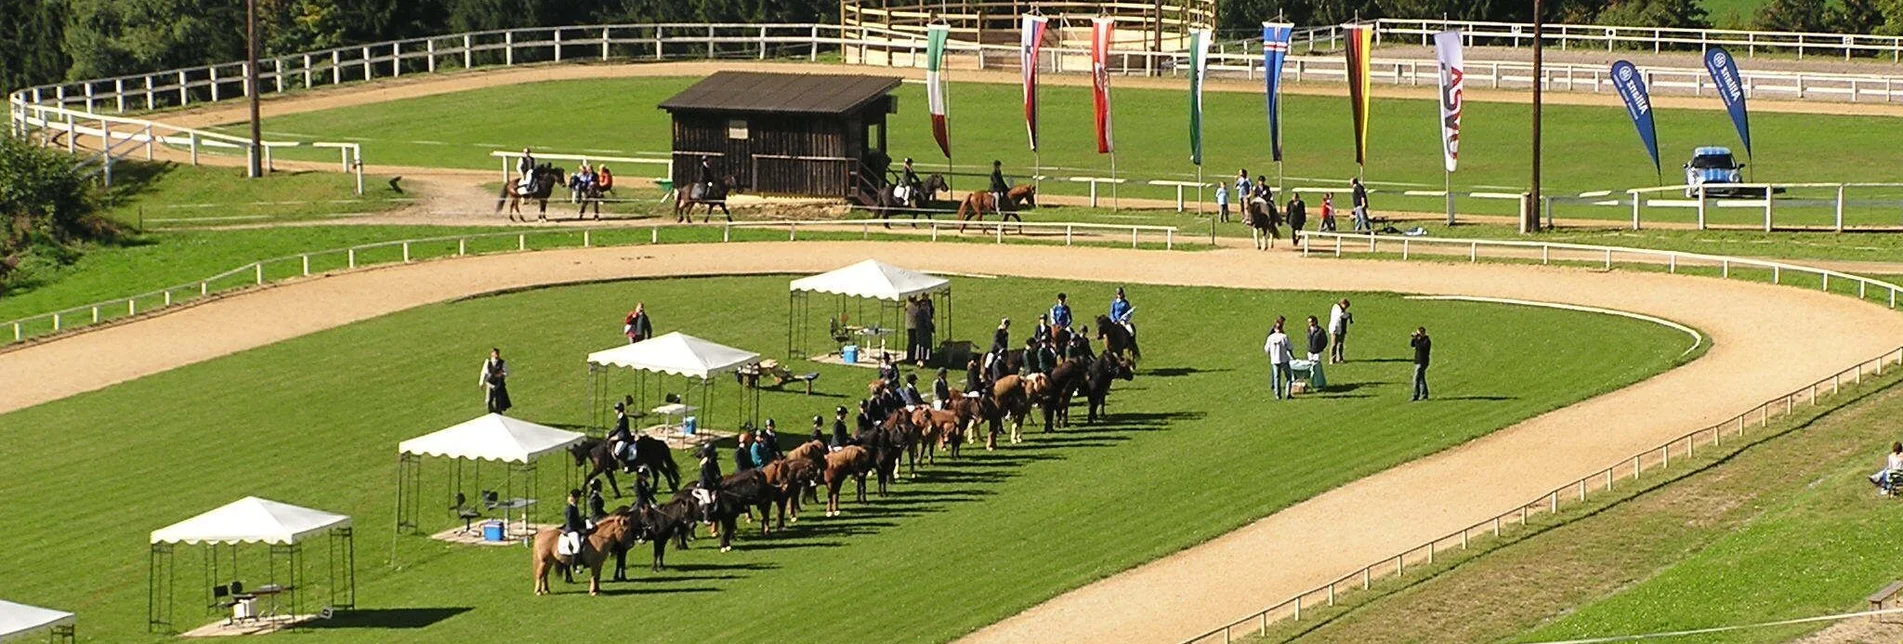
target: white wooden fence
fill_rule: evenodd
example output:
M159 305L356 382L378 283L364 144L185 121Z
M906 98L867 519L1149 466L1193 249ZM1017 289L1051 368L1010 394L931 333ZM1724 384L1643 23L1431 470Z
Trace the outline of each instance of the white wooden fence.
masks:
M273 150L305 145L294 141L262 141L257 150L252 149L250 139L222 133L175 126L157 121L101 114L59 107L20 102L17 95L10 99L12 119L9 124L16 135L24 137L30 132L39 131L41 144L61 144L68 152L97 158L105 185L111 185L113 162L141 151L146 160L154 160L156 153L155 146L168 146L185 150L192 165L198 165L202 148L242 149L248 156L262 154L263 168L273 168ZM356 174L355 193L363 194L361 146L357 143L313 142L311 147L338 149L341 171Z
M1778 32L1741 30L1616 26L1581 24L1547 24L1542 27L1542 41L1557 49L1631 50L1702 50L1711 46L1723 46L1729 51L1753 57L1761 50L1794 53L1797 58L1820 55L1864 56L1903 62L1903 36L1804 32ZM1377 28L1383 42L1389 44L1417 39L1420 45L1431 46L1433 34L1451 29L1461 30L1468 46L1531 47L1533 27L1528 23L1446 20L1380 19ZM1323 31L1310 37L1323 38L1329 35Z

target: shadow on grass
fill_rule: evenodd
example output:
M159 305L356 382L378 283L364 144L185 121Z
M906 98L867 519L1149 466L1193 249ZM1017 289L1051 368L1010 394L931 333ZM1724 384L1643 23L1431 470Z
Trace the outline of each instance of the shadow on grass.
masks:
M471 611L472 607L440 607L428 608L359 609L339 611L330 619L310 622L312 628L321 630L336 629L414 629L425 628L461 614Z
M614 588L604 587L601 591L602 596L632 596L658 594L693 593L700 593L717 592L721 589L710 587L660 588ZM585 594L585 589L577 592Z
M1143 370L1138 373L1139 376L1168 378L1210 373L1217 373L1233 371L1235 369L1200 369L1192 367L1170 367L1148 370Z

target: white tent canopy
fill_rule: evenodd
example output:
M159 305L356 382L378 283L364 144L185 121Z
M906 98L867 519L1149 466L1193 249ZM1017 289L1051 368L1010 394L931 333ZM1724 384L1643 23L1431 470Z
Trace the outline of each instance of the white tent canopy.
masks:
M426 435L401 442L398 446L399 454L412 454L476 460L489 460L520 463L528 463L547 453L566 448L583 440L584 434L544 426L492 413Z
M798 279L791 282L791 290L898 301L917 295L947 290L950 286L950 280L890 265L876 260L869 259L849 266L818 275Z
M149 541L153 544L244 543L293 544L305 537L335 528L350 526L352 520L348 516L315 510L254 497L245 498L151 533Z
M0 641L8 641L20 638L43 636L46 630L61 626L71 626L76 618L73 613L43 608L0 600Z
M709 377L757 360L760 354L730 347L678 332L673 332L658 337L589 354L586 361L595 365L622 367L705 379Z

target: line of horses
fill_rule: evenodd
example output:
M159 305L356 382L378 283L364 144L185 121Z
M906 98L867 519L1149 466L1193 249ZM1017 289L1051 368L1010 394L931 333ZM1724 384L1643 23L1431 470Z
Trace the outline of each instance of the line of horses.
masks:
M961 223L960 232L964 231L964 222L981 222L987 213L997 215L1001 221L1022 221L1019 211L1037 208L1037 186L1033 184L1014 185L1006 192L1002 203L989 191L971 191L955 203L938 200L938 193L951 193L949 183L943 175L933 173L929 175L914 187L889 182L871 195L864 207L883 219L892 219L899 215L909 215L915 220L922 217L929 220L937 213L955 214Z
M825 517L840 516L847 483L857 503L867 503L867 478L873 478L877 495L884 497L904 466L908 478L917 478L920 459L933 466L940 451L956 461L965 445L982 441L986 449L995 449L1001 435L1014 444L1023 442L1022 425L1038 422L1034 411L1041 411L1043 430L1048 433L1070 425L1070 408L1077 397L1085 399L1087 425L1107 416L1107 398L1115 380L1133 381L1140 350L1127 330L1100 315L1096 320L1105 348L1103 356L1077 355L1065 359L1047 373L1020 373L1021 352L1006 353L1006 373L973 396L956 390L944 408L905 405L888 382L876 380L868 385L868 409L882 421L856 433L850 444L835 450L819 440L806 441L767 465L724 476L712 503L704 505L694 493L699 482L684 484L667 444L646 436L637 437L637 465L656 473L656 487L664 480L673 494L669 501L643 507L621 506L599 520L575 556L561 556L556 551L559 529L544 529L533 538L532 573L536 595L549 593L549 573L558 569L571 579L575 566L589 570L589 594L599 594L603 568L613 559L612 581L626 581L626 553L644 541L652 546L651 571L662 572L669 543L685 550L697 524L707 524L724 552L732 548L739 518L757 516L762 536L798 521L804 503L819 503L818 490L825 488ZM591 439L570 449L577 466L591 468L584 484L605 475L618 499L622 494L613 473L619 466L601 439Z
M548 202L558 189L567 187L568 176L563 168L545 163L536 166L531 170L527 181L517 180L506 182L498 192L495 213L500 214L507 208L509 221L528 222L528 216L522 212L522 206L532 201L537 207L537 221L547 221L547 210ZM607 194L597 186L591 185L580 189L574 195L580 206L574 219L581 220L593 207L595 219L600 219L602 202Z

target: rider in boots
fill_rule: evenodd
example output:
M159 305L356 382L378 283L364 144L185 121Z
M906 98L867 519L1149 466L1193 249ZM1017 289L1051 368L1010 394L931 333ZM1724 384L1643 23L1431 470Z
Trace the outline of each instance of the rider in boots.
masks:
M712 442L703 445L699 457L699 484L696 493L697 499L700 503L704 522L711 524L714 507L722 477L718 453Z
M610 454L620 463L624 473L632 472L636 461L635 454L635 443L630 426L630 418L627 414L625 403L616 401L614 408L617 416L615 426L607 437L610 449Z
M1002 173L1001 161L995 159L990 177L989 190L992 194L994 201L994 208L998 213L1002 214L1006 208L1010 188Z

